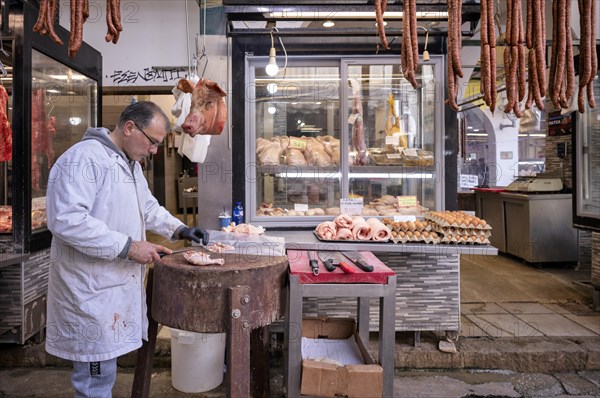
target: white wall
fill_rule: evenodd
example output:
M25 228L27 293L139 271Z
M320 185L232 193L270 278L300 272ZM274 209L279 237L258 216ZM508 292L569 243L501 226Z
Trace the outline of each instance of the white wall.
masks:
M117 44L107 43L104 38L107 32L106 17L106 0L90 0L90 16L84 25L84 41L102 53L103 61L103 86L157 86L172 85L187 74L188 61L186 40L189 40L191 50L193 55L195 34L200 32L200 8L195 0L187 0L189 28L186 32L186 0L170 0L166 1L152 0L121 1L121 16L123 29ZM60 24L70 31L70 19L69 2L64 0L60 2ZM165 66L180 67L170 71L154 71L151 66Z

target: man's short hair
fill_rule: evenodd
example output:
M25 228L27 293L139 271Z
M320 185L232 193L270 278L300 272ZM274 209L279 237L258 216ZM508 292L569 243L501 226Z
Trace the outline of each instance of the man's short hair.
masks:
M129 119L142 128L148 127L155 115L159 115L164 120L165 126L165 131L170 132L170 123L168 118L162 109L156 104L150 101L139 101L128 106L124 109L119 118L117 125L118 127L122 127Z

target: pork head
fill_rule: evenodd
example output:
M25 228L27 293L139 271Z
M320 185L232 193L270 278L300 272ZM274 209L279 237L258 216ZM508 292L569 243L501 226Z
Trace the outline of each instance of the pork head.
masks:
M185 93L192 93L192 98L191 109L182 126L183 131L193 137L198 134L203 135L218 135L222 133L227 117L227 108L225 99L226 93L220 88L218 84L207 79L202 79L196 84L187 79L181 79L178 83L178 88Z

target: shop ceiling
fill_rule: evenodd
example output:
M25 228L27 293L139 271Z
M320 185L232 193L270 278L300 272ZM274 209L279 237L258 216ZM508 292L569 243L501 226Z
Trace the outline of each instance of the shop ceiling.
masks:
M273 26L277 27L277 35L285 36L377 36L377 30L375 25L374 0L329 0L325 1L297 0L293 2L256 0L222 0L228 23L227 32L228 36L269 34ZM417 0L417 14L418 24L424 28L418 35L424 35L426 29L430 36L447 35L447 0ZM403 7L403 0L388 0L387 7L384 19L387 24L386 33L391 36L400 36ZM476 25L480 18L480 9L479 0L465 0L462 9L463 37L469 37L474 34ZM333 21L336 25L328 29L322 25L326 21Z

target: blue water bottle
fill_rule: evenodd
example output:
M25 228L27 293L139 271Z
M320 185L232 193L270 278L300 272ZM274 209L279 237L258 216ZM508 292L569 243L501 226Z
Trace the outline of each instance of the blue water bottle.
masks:
M236 205L233 210L233 222L237 225L243 224L244 222L244 210L242 206L241 202L236 202Z

